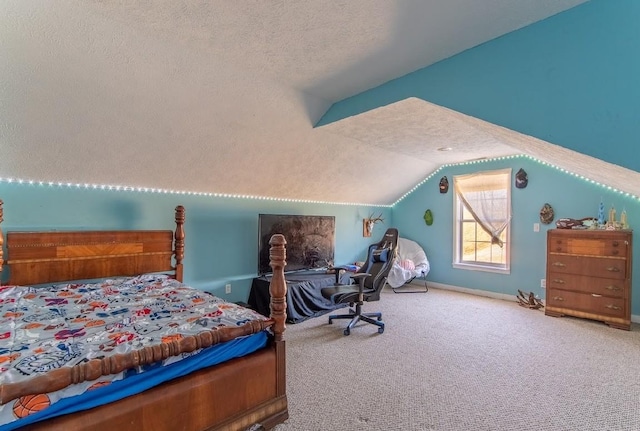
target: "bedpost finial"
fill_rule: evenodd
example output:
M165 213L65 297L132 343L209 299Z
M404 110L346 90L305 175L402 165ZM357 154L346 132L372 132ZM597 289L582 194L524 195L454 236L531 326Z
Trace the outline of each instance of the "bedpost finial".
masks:
M176 223L180 223L180 224L184 223L185 217L185 210L184 206L180 205L177 205L175 209L175 217Z
M275 273L276 269L276 266L283 268L286 264L286 251L285 246L287 242L282 234L276 234L271 237L269 242L270 246L270 265Z

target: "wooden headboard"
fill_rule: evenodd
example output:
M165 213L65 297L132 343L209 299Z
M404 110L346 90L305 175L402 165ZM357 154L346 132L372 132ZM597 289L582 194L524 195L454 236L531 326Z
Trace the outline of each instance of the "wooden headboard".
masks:
M175 211L176 231L163 230L71 231L21 232L8 232L6 240L7 263L10 267L8 284L19 285L29 285L76 280L84 280L116 276L132 276L145 273L175 271L175 279L183 281L184 233L185 210L183 206L176 206ZM0 201L0 223L2 220L2 201ZM0 246L3 240L0 229ZM0 262L3 257L0 247Z

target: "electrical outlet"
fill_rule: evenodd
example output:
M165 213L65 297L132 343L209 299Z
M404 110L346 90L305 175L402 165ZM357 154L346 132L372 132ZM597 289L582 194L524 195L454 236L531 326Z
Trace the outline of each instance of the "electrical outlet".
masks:
M540 224L538 223L534 223L533 226L533 231L535 232L539 232L540 230Z
M546 279L541 279L540 283L540 287L542 288L546 288Z
M226 284L225 287L225 292L226 294L230 294L231 292L231 284Z

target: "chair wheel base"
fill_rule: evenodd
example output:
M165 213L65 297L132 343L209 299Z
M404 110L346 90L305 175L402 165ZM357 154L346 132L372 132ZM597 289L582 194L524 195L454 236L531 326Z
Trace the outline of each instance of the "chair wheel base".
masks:
M346 336L350 335L351 330L358 322L363 321L377 326L378 333L382 334L384 331L384 322L382 322L382 315L380 312L372 313L366 313L350 312L352 313L330 315L328 319L328 324L333 324L333 319L349 319L350 321L347 327L343 330L343 334Z

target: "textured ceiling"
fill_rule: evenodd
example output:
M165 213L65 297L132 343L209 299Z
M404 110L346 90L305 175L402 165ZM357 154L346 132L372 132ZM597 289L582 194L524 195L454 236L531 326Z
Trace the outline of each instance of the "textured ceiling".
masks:
M568 151L414 98L314 129L313 126L333 103L396 78L576 5L584 0L336 0L316 1L140 0L134 1L4 0L0 6L0 145L0 176L34 180L114 185L337 202L390 204L442 164L522 152L548 160L551 148L559 154ZM382 172L395 178L380 189L378 178ZM435 152L435 148L449 146L453 152ZM572 158L598 164L597 159Z

